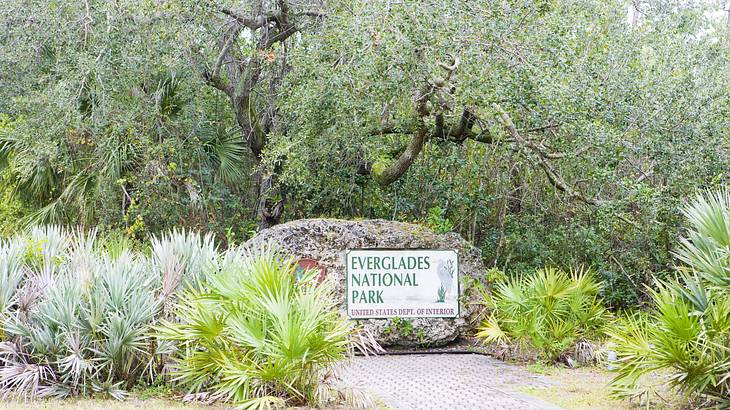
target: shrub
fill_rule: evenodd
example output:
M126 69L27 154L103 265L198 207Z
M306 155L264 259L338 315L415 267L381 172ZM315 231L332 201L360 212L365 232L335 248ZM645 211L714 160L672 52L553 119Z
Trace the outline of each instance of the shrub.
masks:
M589 270L574 270L569 273L553 268L544 268L536 271L534 275L517 277L497 283L491 295L486 295L486 304L491 310L491 314L482 324L477 335L486 342L510 346L518 352L533 353L545 360L556 361L571 348L578 347L579 356L575 358L581 361L592 360L592 354L585 355L587 341L601 339L604 335L610 316L599 298L600 285Z
M3 331L0 335L0 396L44 397L48 396L59 397L105 393L119 399L135 384L152 380L164 366L155 337L151 337L151 328L184 276L200 269L203 263L193 266L191 261L202 261L209 257L211 242L191 233L175 232L160 239L153 239L153 257L129 250L124 242L100 240L95 231L86 234L50 226L31 230L28 234L0 242L0 321ZM198 255L195 259L183 255Z
M321 404L329 400L328 381L333 365L345 358L353 329L339 314L333 285L328 279L317 285L315 271L307 271L302 278L295 279L295 263L271 249L264 249L256 255L240 249L231 249L222 257L216 272L197 285L189 287L183 294L175 310L178 322L166 321L159 328L161 339L177 342L175 375L195 392L207 389L246 408L259 408L287 404Z
M688 266L678 268L678 279L671 281L659 282L656 290L651 292L655 307L647 318L629 317L611 333L616 346L619 364L612 386L614 394L623 397L645 397L659 385L668 385L681 391L693 399L730 406L730 193L724 190L699 196L686 206L684 213L691 225L686 236L682 241L676 256Z
M366 351L379 347L368 334L352 329L338 312L331 282L327 281L315 287L314 272L307 272L298 282L293 279L294 262L268 249L256 256L237 248L219 254L212 237L178 230L150 240L150 247L142 252L130 250L130 242L118 237L100 239L94 231L86 233L51 226L33 229L27 234L0 241L0 396L25 398L104 394L121 400L128 390L166 381L172 366L193 390L212 387L219 396L254 407L289 402L321 403L331 396L338 381L328 372L354 346ZM370 404L369 398L348 385L338 397L354 404ZM162 324L162 338L158 337L154 326ZM172 354L176 360L176 367L167 362Z

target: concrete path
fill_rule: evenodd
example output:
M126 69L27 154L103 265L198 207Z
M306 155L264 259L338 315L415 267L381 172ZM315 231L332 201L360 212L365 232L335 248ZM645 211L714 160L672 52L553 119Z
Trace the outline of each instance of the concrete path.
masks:
M529 373L518 367L479 354L430 354L428 355L387 355L355 358L351 364L343 371L342 378L346 383L356 385L370 392L381 402L394 409L401 410L479 410L503 409L526 410L555 410L560 408L517 391L522 387L547 387L552 384L547 378Z

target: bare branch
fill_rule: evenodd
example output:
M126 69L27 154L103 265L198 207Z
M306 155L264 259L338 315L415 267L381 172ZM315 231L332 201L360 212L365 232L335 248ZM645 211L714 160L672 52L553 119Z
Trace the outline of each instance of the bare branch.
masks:
M229 54L230 49L235 40L237 39L241 31L242 26L236 25L231 31L230 35L225 41L217 58L212 72L212 77L218 77L220 73L220 70L224 60Z
M445 69L448 73L448 77L450 77L453 72L458 68L460 64L460 60L458 57L452 56L452 63L451 65L447 65L447 64L443 62L439 62L438 64L441 68Z
M557 189L566 193L569 197L577 199L585 203L597 206L601 206L606 203L599 199L587 197L567 183L560 175L549 160L549 155L540 146L529 140L521 136L508 114L503 110L499 104L495 103L491 105L497 113L499 121L505 128L513 139L521 146L528 149L537 155L539 165L546 175L551 184Z
M265 13L255 17L245 17L230 9L222 8L220 12L232 18L241 25L254 31L266 25L278 20L281 16L281 12L275 12Z
M282 42L297 32L298 32L298 29L295 25L287 24L283 25L279 32L272 36L267 38L265 42L261 45L260 49L267 49L277 43Z

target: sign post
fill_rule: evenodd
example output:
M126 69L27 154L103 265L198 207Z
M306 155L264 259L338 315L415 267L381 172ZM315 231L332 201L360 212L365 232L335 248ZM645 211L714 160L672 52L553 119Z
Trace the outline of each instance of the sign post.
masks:
M347 313L349 318L354 319L409 317L452 318L459 316L459 304L458 255L454 250L368 249L356 249L346 253Z

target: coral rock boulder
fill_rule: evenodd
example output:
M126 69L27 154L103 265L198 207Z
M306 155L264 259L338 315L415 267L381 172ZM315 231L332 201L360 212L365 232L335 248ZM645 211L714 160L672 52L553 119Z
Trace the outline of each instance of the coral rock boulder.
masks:
M485 270L478 250L456 233L438 234L420 225L382 220L362 220L358 221L327 219L304 219L286 223L261 231L246 243L247 247L254 248L270 242L276 245L284 252L300 260L306 269L317 266L324 275L335 281L341 294L341 309L344 315L346 311L345 255L348 250L364 248L415 249L448 249L457 251L459 262L459 316L455 318L413 318L363 319L358 321L368 329L382 345L417 346L438 346L446 344L472 331L477 319L478 307L475 302L479 300L477 289L479 283L483 284Z

